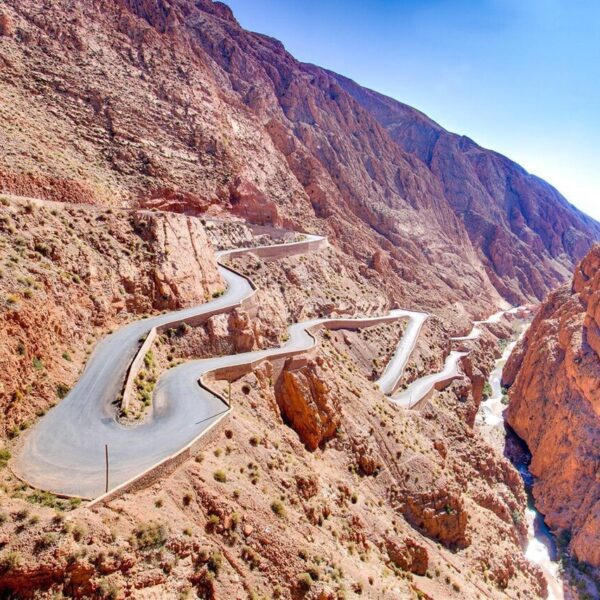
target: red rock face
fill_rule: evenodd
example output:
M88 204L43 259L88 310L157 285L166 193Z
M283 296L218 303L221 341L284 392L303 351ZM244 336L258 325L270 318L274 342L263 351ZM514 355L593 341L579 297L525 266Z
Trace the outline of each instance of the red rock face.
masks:
M448 133L418 112L317 67L298 63L277 40L244 31L225 5L204 0L83 0L74 6L64 0L42 7L32 0L7 0L3 6L4 20L16 34L5 38L0 51L0 99L8 127L1 132L0 172L12 174L0 181L2 190L22 191L24 174L36 181L70 182L62 184L28 186L32 194L57 198L65 187L64 198L77 200L84 195L97 203L134 203L196 214L215 204L255 221L322 231L360 264L365 276L379 279L391 300L403 305L416 305L441 313L454 304L460 311L487 315L502 295L513 303L541 297L566 278L573 265L600 235L599 225L574 210L555 190L499 155L481 149L469 140Z
M569 530L572 535L571 547L577 558L600 567L600 481L598 477L600 426L600 346L598 333L600 324L600 246L595 246L576 269L572 285L566 285L550 295L541 308L522 343L511 356L505 372L505 384L511 384L508 414L509 423L527 443L532 453L531 471L538 479L534 487L535 498L550 527L557 530Z
M292 370L286 366L283 371L276 387L276 398L283 417L292 427L309 450L315 450L318 446L334 436L337 428L341 423L339 398L331 383L327 383L327 378L322 368L322 360L308 362L306 366Z

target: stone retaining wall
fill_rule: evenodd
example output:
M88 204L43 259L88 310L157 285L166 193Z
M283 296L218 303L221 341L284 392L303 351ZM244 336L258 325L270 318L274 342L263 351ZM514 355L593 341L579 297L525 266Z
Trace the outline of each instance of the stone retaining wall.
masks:
M203 431L189 444L177 452L133 478L87 504L86 508L90 508L107 503L127 493L132 493L149 487L174 472L176 468L191 458L207 443L221 436L225 417L230 413L228 406L211 427ZM217 393L210 392L221 397Z

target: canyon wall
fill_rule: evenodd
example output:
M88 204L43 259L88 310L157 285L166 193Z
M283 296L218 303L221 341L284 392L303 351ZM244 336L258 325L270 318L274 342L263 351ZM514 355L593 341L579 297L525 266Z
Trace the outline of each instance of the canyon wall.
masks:
M561 538L570 541L570 547L579 560L600 567L600 452L597 445L600 434L600 246L595 246L576 269L572 282L552 293L542 305L529 330L508 361L504 375L504 385L510 385L510 403L507 410L508 422L527 444L532 454L531 471L537 478L533 490L537 505L551 528L558 532L565 531Z

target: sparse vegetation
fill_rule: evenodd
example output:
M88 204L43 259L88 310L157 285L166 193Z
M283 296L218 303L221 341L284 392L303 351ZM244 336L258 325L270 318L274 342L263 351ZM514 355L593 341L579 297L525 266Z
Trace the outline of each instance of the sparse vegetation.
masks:
M489 381L486 381L486 382L483 389L483 400L487 400L492 397L493 393L493 390L491 385Z
M11 454L9 450L5 449L0 449L0 469L4 468L7 464L11 457Z
M130 540L136 547L142 550L148 550L161 547L165 544L167 537L167 532L165 526L162 524L153 522L139 524L134 530L132 538Z
M297 579L298 586L301 590L306 592L310 590L313 584L313 579L309 573L305 572L300 574Z
M63 383L59 383L56 387L56 392L57 396L59 399L63 399L66 397L70 390L69 386Z
M4 573L8 571L12 570L20 566L21 562L21 556L18 552L10 551L3 554L0 558L0 573Z
M271 504L271 509L277 516L282 517L285 515L285 507L283 503L279 500L274 500Z
M217 482L224 483L227 481L227 477L226 473L222 470L218 470L213 473L213 477Z

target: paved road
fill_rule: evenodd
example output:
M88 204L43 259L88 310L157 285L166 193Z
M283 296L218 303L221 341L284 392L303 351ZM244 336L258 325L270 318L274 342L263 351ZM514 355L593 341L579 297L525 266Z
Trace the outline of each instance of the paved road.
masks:
M220 399L197 384L204 374L219 368L259 361L267 357L303 352L315 345L310 330L319 326L334 328L357 328L395 320L406 315L406 311L395 310L382 317L315 319L290 326L288 340L282 347L222 357L191 361L169 370L160 377L154 390L152 414L148 421L133 427L125 427L116 421L112 403L121 391L128 368L136 354L141 340L152 328L214 311L234 307L254 292L251 284L244 278L221 266L219 270L228 287L224 296L200 306L132 323L107 336L95 349L80 379L66 398L48 413L24 437L23 446L11 464L14 472L34 486L60 494L94 498L105 492L104 445L108 443L110 458L109 488L112 489L138 475L188 445L225 414L229 408ZM304 241L284 245L286 256L307 250L307 243L324 240L316 236L307 236ZM271 254L273 246L219 252L219 260L246 252ZM279 254L284 249L278 245Z
M493 314L488 318L484 320L478 321L473 321L473 327L471 331L467 336L455 337L451 338L452 341L467 341L477 339L481 335L482 331L480 325L497 323L504 315L508 313L512 313L516 312L519 308L515 307L508 310L503 310Z
M409 321L408 325L396 349L394 354L377 383L379 387L384 394L389 395L393 393L404 372L408 360L414 348L422 327L429 315L427 313L400 310L395 311L399 317L408 317Z
M440 372L431 374L418 379L409 385L405 390L391 396L390 399L393 403L406 408L414 408L434 387L437 383L448 381L456 377L460 374L460 369L459 365L460 359L469 353L464 352L460 352L452 351L446 359L444 368Z
M425 398L434 387L439 383L446 382L460 375L459 361L469 353L453 351L449 355L446 360L442 371L425 376L415 381L407 387L404 391L394 394L390 394L390 400L396 404L408 408L413 408ZM482 333L481 325L496 323L506 314L515 312L519 309L517 307L507 310L503 310L495 313L485 320L475 321L473 328L467 336L456 337L450 339L456 342L478 339ZM407 360L412 350L412 348L408 353Z
M226 311L254 293L250 281L219 265L220 273L227 285L226 293L221 297L201 305L132 323L107 336L97 345L81 377L66 398L50 411L23 437L22 446L11 464L16 474L34 486L57 493L91 498L104 491L104 444L108 444L111 461L110 488L117 486L183 447L209 426L225 409L220 399L208 394L202 396L203 402L197 402L197 394L184 393L169 397L163 391L165 384L161 381L156 391L156 402L150 421L135 427L125 427L116 422L113 402L121 392L128 368L137 352L141 341L152 328L218 310ZM307 243L325 239L318 236L306 236L302 241L285 244L287 255L306 251ZM246 249L242 252L270 253L273 246ZM231 254L240 255L240 249L217 253L221 261Z
M151 329L219 310L230 310L255 292L249 281L220 265L219 272L227 284L227 291L223 296L202 305L135 322L109 335L97 345L80 379L65 399L42 418L24 437L21 448L11 463L14 472L35 487L61 494L92 498L104 493L104 444L109 445L110 467L109 489L113 489L182 449L197 438L229 410L221 399L197 384L201 376L215 369L258 361L268 357L303 352L315 344L309 330L319 326L334 328L348 327L357 328L405 317L410 317L410 323L392 359L378 382L383 392L390 394L401 377L427 314L395 310L382 317L350 319L317 319L295 324L289 328L289 339L282 347L229 356L192 361L169 370L159 378L154 393L152 414L147 421L134 427L125 427L116 421L113 403L121 391L127 371L139 348L140 342ZM465 354L454 352L448 358L444 371L417 380L405 391L390 398L394 403L411 408L438 382L458 375L458 361ZM310 250L325 239L318 236L306 236L303 241L277 245L277 256L298 254ZM219 260L249 252L273 256L273 245L219 252Z

